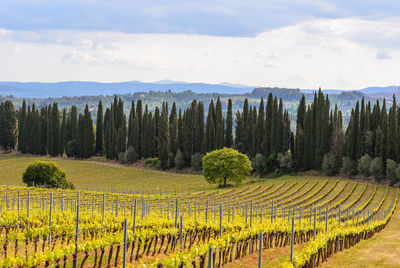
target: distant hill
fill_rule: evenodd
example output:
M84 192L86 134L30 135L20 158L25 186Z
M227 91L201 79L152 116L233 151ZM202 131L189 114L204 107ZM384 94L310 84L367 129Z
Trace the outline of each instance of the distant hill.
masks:
M359 90L362 92L366 94L377 94L386 92L391 93L397 93L399 92L399 88L400 86L390 86L386 87L369 87Z
M50 83L34 82L0 82L0 95L5 96L12 95L17 97L40 98L72 96L88 96L122 94L141 92L158 91L164 91L183 92L189 90L198 93L209 93L216 92L224 94L242 94L250 92L254 87L226 83L222 84L191 83L179 82L165 80L160 82L147 83L138 81L134 81L111 83L89 82L81 81L74 81Z
M297 98L303 93L314 93L315 89L292 89L250 86L241 84L223 83L218 84L196 83L189 83L180 81L164 80L153 82L129 81L123 82L107 83L84 81L72 81L48 83L42 82L0 82L0 96L11 96L29 98L53 98L79 96L88 96L134 94L132 93L156 91L165 92L171 91L178 93L188 91L192 91L199 94L215 93L226 94L249 94L252 92L261 97L272 91L276 95L286 95L290 89L293 98ZM359 90L358 91L376 98L384 97L398 92L398 86L391 86L387 87L370 87ZM339 94L343 92L351 92L348 90L325 89L323 93L330 94ZM277 93L282 90L286 92Z

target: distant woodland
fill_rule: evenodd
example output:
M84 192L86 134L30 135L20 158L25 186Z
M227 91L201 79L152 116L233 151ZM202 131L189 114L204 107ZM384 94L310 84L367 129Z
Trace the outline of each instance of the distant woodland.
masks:
M167 102L171 104L175 102L176 106L182 109L190 107L193 100L204 103L206 115L208 111L208 105L212 99L215 103L219 96L222 104L222 111L226 115L228 106L228 99L232 99L232 106L234 111L242 109L244 104L244 100L247 99L249 106L259 106L261 98L267 99L270 92L279 99L283 100L284 109L286 109L292 122L296 122L297 107L301 98L304 94L307 104L311 104L314 98L314 93L303 93L298 89L276 88L255 88L250 93L240 94L200 93L189 90L183 92L163 91L135 92L137 93L117 95L124 102L124 112L128 117L131 102L140 100L148 105L148 110L154 113L156 107L162 107L162 102ZM40 108L56 101L60 109L68 108L75 104L78 112L83 113L87 104L92 114L92 118L95 124L98 103L101 99L105 109L113 103L114 95L98 95L96 96L82 96L68 97L46 98L21 98L10 96L0 96L0 101L11 100L18 110L21 106L24 99L27 105L35 103L36 108ZM343 112L344 126L348 123L351 111L355 104L363 98L375 102L378 98L373 98L359 91L348 91L337 94L329 94L329 98L331 103L337 104L339 109ZM292 124L292 130L296 126Z

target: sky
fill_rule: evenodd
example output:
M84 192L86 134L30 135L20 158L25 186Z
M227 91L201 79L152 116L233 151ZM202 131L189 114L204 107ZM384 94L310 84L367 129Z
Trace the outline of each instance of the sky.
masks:
M360 0L349 1L339 0L328 1L316 0L230 0L226 1L212 0L185 1L179 0L66 0L0 0L0 81L37 81L44 82L67 81L88 81L111 82L136 80L148 82L167 79L177 81L215 83L227 82L252 86L271 86L310 89L321 87L325 89L357 89L369 86L400 85L400 1Z

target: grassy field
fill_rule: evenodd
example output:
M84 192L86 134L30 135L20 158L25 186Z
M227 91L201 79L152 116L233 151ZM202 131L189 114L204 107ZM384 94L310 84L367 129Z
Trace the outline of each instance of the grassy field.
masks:
M187 191L192 190L209 189L210 185L205 180L203 176L197 175L180 174L168 173L155 170L127 167L106 163L91 161L84 161L61 159L38 158L28 157L17 157L13 154L2 154L0 157L0 184L19 185L23 185L22 180L22 174L28 165L38 159L45 161L52 161L57 163L61 169L65 170L69 181L70 179L76 187L82 189L97 190L101 191L105 190L110 191L126 192L131 191L156 191L160 189L164 192L178 191Z

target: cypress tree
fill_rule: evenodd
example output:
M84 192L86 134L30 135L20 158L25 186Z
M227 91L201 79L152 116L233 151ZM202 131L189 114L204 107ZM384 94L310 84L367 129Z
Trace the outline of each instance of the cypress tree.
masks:
M397 111L396 106L396 99L394 93L393 96L393 101L391 109L390 107L389 118L389 127L387 149L387 158L395 161L398 160L397 152L398 144L398 137L397 128L398 128L396 120L397 120L397 115L396 117Z
M154 117L155 125L154 142L156 150L156 154L159 158L160 155L161 149L161 143L159 133L161 132L160 127L160 111L158 105L155 109Z
M189 164L190 162L190 156L194 154L195 140L196 121L197 117L196 118L197 106L197 101L193 100L190 107L186 110L184 118L185 118L185 136L184 151L183 151L185 158L186 163Z
M303 161L305 145L304 144L305 140L304 131L304 126L305 116L306 110L305 97L304 94L300 100L297 111L296 133L295 142L295 153L294 153L296 169L300 169L304 168L304 164Z
M283 151L282 148L284 133L284 127L283 102L281 98L279 101L278 111L277 122L277 131L276 142L277 140L276 148L276 152L278 153Z
M254 142L255 134L253 130L254 126L254 115L253 108L251 105L249 108L249 114L246 128L247 146L247 153L251 155L254 155L254 150L255 144Z
M77 139L78 127L78 117L77 108L74 104L71 108L71 140L75 140Z
M10 151L15 149L15 145L17 140L16 133L16 128L17 116L13 105L11 101L8 100L0 104L0 145L6 150Z
M314 157L313 159L314 153L314 135L311 133L314 131L313 126L313 112L314 102L312 105L308 106L304 122L304 127L305 133L304 135L305 139L304 146L303 163L304 169L312 169L314 165Z
M256 137L255 142L257 146L256 147L256 153L261 153L262 151L262 147L260 146L263 142L265 135L264 131L265 129L265 119L264 102L262 97L261 99L258 112L257 124L256 133L255 132Z
M205 129L204 128L204 105L202 102L198 102L196 116L196 122L195 131L194 136L195 134L194 143L194 151L195 153L199 153L203 152L204 144L203 146L204 140L204 133Z
M27 138L26 129L26 104L25 100L23 100L23 104L18 113L18 151L23 152L21 153L26 153L26 136Z
M329 100L327 99L325 100L321 89L319 89L317 97L317 101L315 104L315 112L314 116L315 120L315 146L314 169L320 169L322 162L323 157L329 150Z
M32 105L34 112L33 116L32 114L33 129L34 129L33 133L32 137L33 136L32 140L36 141L34 142L33 153L36 154L40 154L40 134L41 136L40 129L40 119L38 110L36 109L34 103Z
M264 141L262 144L264 155L268 157L271 153L271 142L272 124L273 104L273 98L272 93L269 93L267 102L266 106L265 117L265 134Z
M143 101L139 100L137 102L136 111L136 115L138 128L137 133L137 139L136 144L137 142L137 147L134 148L137 149L137 153L139 157L139 158L143 157L143 152L141 147L142 145L142 137L143 131L142 127L143 121L142 102Z
M110 111L107 107L104 117L104 153L107 159L110 159L110 146L109 141L110 129L109 131L110 123Z
M222 110L222 105L219 97L218 97L216 105L216 116L215 120L216 138L216 148L219 149L223 148L224 144L224 128Z
M155 142L154 142L156 137L155 136L155 129L156 127L155 118L153 117L151 112L148 112L148 119L147 117L148 122L149 130L148 128L149 135L149 139L147 139L148 148L148 155L152 157L153 157L159 154L159 152L156 152ZM148 110L147 104L146 107Z
M123 102L120 97L117 103L117 101L116 95L114 98L114 103L112 111L114 111L115 125L115 132L117 133L116 150L117 150L116 154L117 158L120 152L125 152L126 146L127 127L126 126L126 118L124 114L124 106Z
M66 109L63 109L63 113L61 126L60 131L60 153L62 156L65 150L66 140L65 134L66 132L66 128L67 114Z
M282 152L285 152L287 151L292 147L290 146L291 138L290 121L288 112L289 111L285 110L283 118L283 126L282 145ZM294 155L294 153L295 152L291 151L292 155Z
M116 131L117 131L117 151L118 153L123 152L125 152L126 148L126 141L127 131L126 120L126 116L124 115L122 116L121 125ZM117 155L118 157L118 154Z
M225 142L225 146L227 147L231 147L233 144L233 127L232 108L232 101L230 98L228 101L228 106L226 119L226 123ZM258 143L261 144L261 143L262 142Z
M50 126L49 131L49 154L54 157L60 154L60 131L59 112L57 103L53 103L53 105L51 109L51 116L49 122Z
M243 147L243 121L242 116L239 110L238 112L237 110L236 114L235 123L236 121L235 136L235 145L238 147ZM244 150L239 150L242 151Z
M279 128L278 123L279 125L278 118L278 103L277 98L275 95L272 109L271 124L271 136L270 134L271 140L270 146L271 150L271 153L275 153L276 155L278 152L277 148L278 150L277 144L279 139L278 134L279 136Z
M177 152L177 142L178 126L178 122L176 106L175 102L173 102L169 119L169 133L170 143L169 148L170 146L170 152L174 158Z
M248 152L249 148L249 141L251 137L248 136L249 120L249 107L247 97L244 101L242 115L243 124L242 125L242 129L243 133L242 134L243 144L243 148L245 152Z
M354 119L352 127L352 134L353 140L350 142L353 142L354 145L352 147L353 149L351 153L351 157L353 160L357 160L360 157L358 149L360 148L359 123L359 103L357 100L356 106L354 112Z
M367 131L366 126L366 116L365 105L364 96L361 101L360 121L360 134L359 132L360 137L360 141L358 151L359 151L359 155L362 156L366 153L366 131Z
M387 151L388 145L388 127L387 116L386 103L385 99L384 99L381 112L380 125L381 130L380 145L380 156L381 156L384 163L386 163L386 160L388 156L388 149Z
M83 131L82 131L84 139L83 142L83 147L84 151L82 153L83 158L88 158L92 156L94 147L94 136L93 123L91 115L91 113L89 109L87 104L84 111L83 124Z
M148 111L148 107L149 106L145 105L145 110L143 114L142 134L141 135L142 139L141 140L141 148L143 151L143 157L147 158L151 156L151 152L150 143L154 143L153 139L155 136L154 128L150 125L153 123Z
M101 157L103 154L103 135L104 135L103 108L102 101L100 100L98 104L97 114L96 131L96 154L100 155Z
M132 146L133 148L134 142L134 123L136 115L135 112L135 104L133 100L132 99L131 107L128 120L128 123L127 146L128 147Z
M169 149L168 151L169 136L168 115L168 107L166 102L164 102L162 106L162 110L159 125L159 141L161 145L160 156L160 165L163 170L167 169L169 165L168 159L168 155Z
M178 123L178 131L177 146L179 151L182 152L183 152L184 148L184 125L182 116L182 112L180 108L179 110Z
M206 141L205 144L206 150L204 151L211 151L215 150L215 139L216 141L215 134L215 128L213 115L214 105L212 99L209 105L209 106L209 108L206 123L206 133L205 137Z
M253 107L252 116L252 122L251 129L252 133L251 146L251 151L250 153L255 156L257 151L257 147L259 147L256 142L257 138L257 121L258 115L257 111L256 106Z
M107 159L116 159L116 133L114 125L114 122L113 107L109 108L107 108L106 111L104 118L104 124L105 128L104 133L104 148L105 154Z

